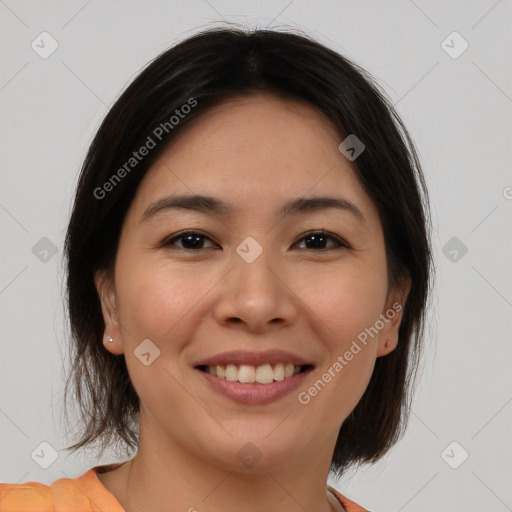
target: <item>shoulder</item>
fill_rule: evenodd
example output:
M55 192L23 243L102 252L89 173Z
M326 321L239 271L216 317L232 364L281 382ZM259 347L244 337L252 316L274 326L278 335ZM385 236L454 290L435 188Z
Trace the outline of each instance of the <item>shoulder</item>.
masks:
M347 512L370 512L370 511L362 507L344 496L334 488L330 486L328 487L336 497L343 506Z
M0 512L43 512L53 509L51 492L49 486L43 484L38 482L29 482L21 484L0 483Z
M0 484L0 512L70 512L92 512L99 509L105 512L122 512L122 509L112 496L101 485L93 468L76 478L62 478L49 485L38 482L29 482L18 484L4 483Z

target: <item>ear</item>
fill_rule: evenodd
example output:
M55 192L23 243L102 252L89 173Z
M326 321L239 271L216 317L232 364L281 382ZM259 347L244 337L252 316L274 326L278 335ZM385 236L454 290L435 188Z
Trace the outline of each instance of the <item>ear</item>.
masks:
M399 283L388 293L384 310L379 318L385 326L379 332L377 352L377 357L386 356L395 349L398 343L398 337L399 329L403 316L403 312L407 298L409 294L411 286L411 280L408 275L400 279Z
M118 355L124 353L124 349L122 339L122 331L120 323L118 319L118 312L116 309L116 299L115 286L112 279L105 270L100 270L95 273L94 280L97 292L100 299L105 328L103 339L103 344L106 349L113 354ZM107 340L109 336L114 340L111 342Z

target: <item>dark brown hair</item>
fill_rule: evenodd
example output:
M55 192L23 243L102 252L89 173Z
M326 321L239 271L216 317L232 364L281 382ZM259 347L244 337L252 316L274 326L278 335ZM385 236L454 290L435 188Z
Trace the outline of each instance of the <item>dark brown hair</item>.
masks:
M65 241L67 304L72 336L71 351L72 366L66 384L66 399L72 382L80 413L80 441L67 448L75 450L99 441L103 451L115 442L134 450L138 445L139 399L129 377L124 357L111 354L103 347L104 321L93 277L97 270L113 271L123 221L141 180L154 161L182 130L210 108L236 96L265 92L300 100L318 108L339 130L340 140L353 133L365 144L365 150L353 163L356 176L377 207L384 232L390 286L396 285L401 277L409 275L412 284L404 309L397 348L387 356L377 358L373 374L363 397L341 427L332 460L331 470L339 476L351 464L378 461L402 435L407 421L411 395L424 339L425 316L431 285L432 266L428 196L418 157L407 131L386 95L367 72L343 56L306 36L287 31L255 30L228 27L203 30L169 49L152 61L130 84L108 112L91 144L82 168ZM157 146L129 169L126 164L151 136L154 141L156 127L160 127ZM183 106L195 104L176 120Z

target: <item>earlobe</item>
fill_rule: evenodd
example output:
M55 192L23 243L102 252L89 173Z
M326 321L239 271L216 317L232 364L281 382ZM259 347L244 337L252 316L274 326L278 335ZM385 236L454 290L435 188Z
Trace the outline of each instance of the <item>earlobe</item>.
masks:
M110 352L115 355L119 355L124 353L124 349L123 345L119 342L118 342L111 336L107 334L105 334L103 338L103 342L106 349Z
M381 316L387 324L385 326L379 334L379 337L377 351L377 357L385 356L392 352L396 347L398 343L398 333L401 321L401 313L402 309L398 303L393 304L401 310L397 313L393 308L388 310Z

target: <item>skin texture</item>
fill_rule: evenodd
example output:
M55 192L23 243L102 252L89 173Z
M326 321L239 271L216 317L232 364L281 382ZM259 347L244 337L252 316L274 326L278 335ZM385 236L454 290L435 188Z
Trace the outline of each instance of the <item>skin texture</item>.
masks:
M103 272L95 275L105 322L105 333L115 338L104 347L114 354L124 354L132 382L140 398L140 445L134 460L99 477L127 511L161 512L163 503L173 504L167 510L236 511L326 511L337 510L326 496L326 481L339 428L365 392L377 357L385 356L396 347L401 313L395 315L306 406L297 401L297 391L267 405L240 405L213 391L192 366L196 361L233 349L260 351L277 348L289 351L311 361L316 366L298 391L306 390L351 347L352 341L396 303L404 304L409 288L408 281L393 289L388 284L383 232L377 209L356 178L350 163L337 149L342 139L330 122L310 105L264 94L230 100L198 118L165 151L144 178L125 218L112 281ZM235 214L223 216L171 209L141 223L142 214L150 204L169 195L179 193L211 195L223 200L233 207ZM364 216L364 223L350 212L328 209L280 218L275 212L291 198L333 195L353 202ZM186 239L164 247L163 243L182 230L200 230L205 236L199 249L185 249ZM338 247L334 239L326 239L326 248L308 248L307 232L325 230L348 243L350 248ZM143 339L149 339L162 351L151 365L145 366L133 353ZM254 238L264 251L249 265L235 250L248 235ZM246 467L236 455L248 441L257 447L262 457L253 467Z

